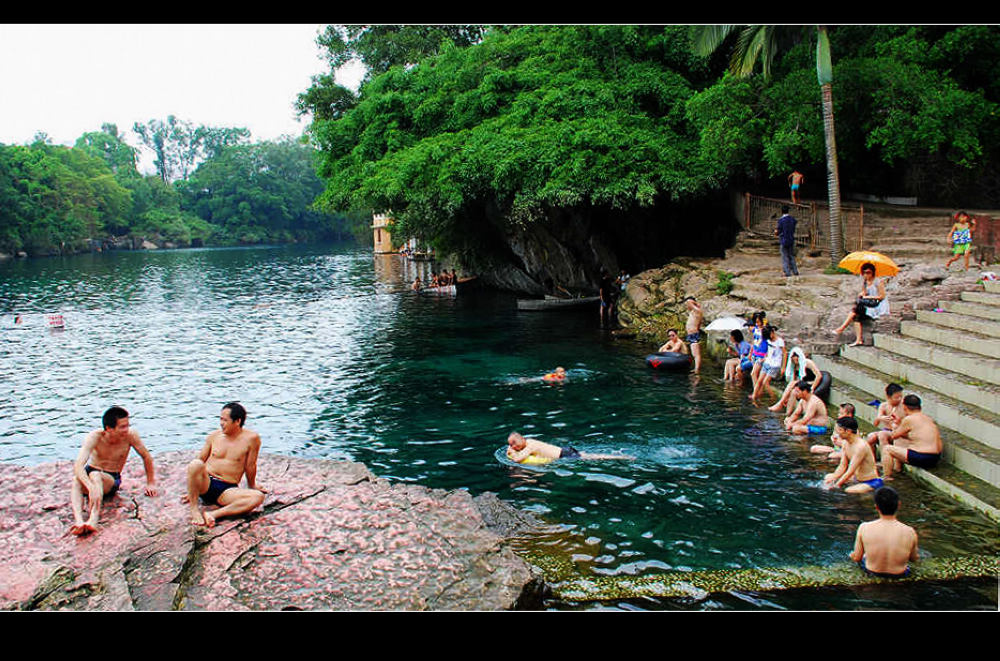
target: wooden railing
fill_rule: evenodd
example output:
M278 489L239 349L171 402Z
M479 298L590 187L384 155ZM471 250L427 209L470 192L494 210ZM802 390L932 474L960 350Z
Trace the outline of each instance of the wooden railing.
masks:
M774 236L782 206L788 206L792 215L799 221L796 228L795 242L797 246L809 249L827 250L829 238L829 217L827 205L814 202L806 203L795 203L785 200L764 197L745 193L744 216L744 227L747 231L768 236ZM841 233L844 253L865 249L864 230L864 205L855 207L841 205Z

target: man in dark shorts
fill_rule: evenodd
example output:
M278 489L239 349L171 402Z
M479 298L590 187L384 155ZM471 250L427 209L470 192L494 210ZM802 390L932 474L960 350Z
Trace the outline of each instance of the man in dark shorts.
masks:
M943 446L939 430L935 422L921 410L921 399L916 395L910 394L903 398L902 406L905 416L897 427L889 434L879 434L879 440L883 471L883 479L888 480L894 470L901 470L903 463L923 468L933 468L939 462Z
M232 402L224 406L220 415L220 429L209 434L197 458L189 464L187 472L187 494L181 499L190 505L192 525L213 527L218 518L246 513L262 504L266 491L256 483L257 460L261 444L260 436L254 431L243 427L246 419L246 410L240 403ZM218 505L219 509L202 511L198 505L199 498L207 505ZM242 489L238 485L245 474L247 487Z
M131 449L135 448L143 460L147 480L146 495L153 496L157 494L152 456L141 441L137 432L130 427L128 412L123 407L113 406L102 415L103 429L90 432L82 444L73 469L74 477L71 489L71 504L75 521L69 531L76 536L85 535L96 531L103 499L112 497L121 485L121 473ZM85 494L89 500L89 519L83 520L83 498Z

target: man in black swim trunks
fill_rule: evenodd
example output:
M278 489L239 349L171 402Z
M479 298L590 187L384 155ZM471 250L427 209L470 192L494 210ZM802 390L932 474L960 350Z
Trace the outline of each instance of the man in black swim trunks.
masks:
M619 455L582 453L572 446L557 446L530 438L525 437L517 432L511 432L508 437L507 457L513 461L520 463L532 456L553 460L560 459L582 459L586 460L603 459L635 459L626 455Z
M130 451L134 447L143 460L147 481L145 492L147 496L157 496L152 456L141 441L137 432L129 426L129 413L122 407L112 406L102 416L103 429L90 432L82 444L74 465L74 477L71 489L71 504L75 521L69 532L78 536L96 532L103 499L113 496L121 485L121 473ZM87 520L83 520L83 497L86 492L88 498L90 514Z
M893 472L901 470L904 463L926 469L935 467L940 459L943 445L939 430L935 422L927 415L922 412L922 403L918 395L910 394L903 398L902 407L905 415L899 425L889 434L879 434L878 438L883 469L883 480L890 480Z
M260 436L252 430L243 427L246 419L246 410L240 403L232 402L224 406L220 415L220 429L209 434L197 458L189 464L187 472L187 494L181 499L190 505L191 523L198 526L213 527L218 518L246 513L261 505L265 497L266 490L256 484L257 459L261 445ZM202 511L198 505L199 498L207 505L219 505L218 509ZM247 487L242 489L238 485L245 474Z

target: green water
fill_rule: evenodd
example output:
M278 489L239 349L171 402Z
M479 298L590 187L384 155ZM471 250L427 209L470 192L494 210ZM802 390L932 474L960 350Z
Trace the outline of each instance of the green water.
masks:
M359 460L383 478L441 488L491 492L557 526L546 542L585 575L635 575L663 571L835 564L846 561L858 522L874 517L871 498L823 490L822 475L832 467L809 453L807 442L784 434L777 416L748 403L744 390L725 386L711 368L701 377L653 372L643 364L648 345L613 340L597 328L597 314L517 312L513 297L481 291L453 298L418 296L405 287L416 268L397 257L377 257L351 246L335 245L90 255L0 263L0 325L9 329L15 312L24 315L21 329L0 332L0 461L26 464L74 458L85 431L98 427L100 414L112 403L122 404L151 451L197 450L227 400L243 401L268 453ZM917 528L924 556L997 552L996 525L902 476L894 484L903 498L901 518ZM575 462L540 471L501 465L493 455L512 429L591 452L622 452L637 457L631 462ZM996 607L996 583L937 591L941 608ZM686 608L772 608L771 596L681 605ZM912 590L892 591L878 607L923 608ZM570 371L566 384L549 386L538 378L559 364ZM849 593L820 608L861 608ZM62 313L67 329L49 330L46 314Z

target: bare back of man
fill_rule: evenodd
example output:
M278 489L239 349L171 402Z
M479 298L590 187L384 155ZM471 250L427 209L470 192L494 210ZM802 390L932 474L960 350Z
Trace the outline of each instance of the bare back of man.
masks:
M191 524L213 528L218 518L238 515L251 511L263 503L266 491L256 483L257 461L261 444L259 433L241 426L246 414L234 415L228 404L220 416L220 429L209 434L197 458L189 464L187 474L187 493L182 500L190 505ZM199 497L206 505L219 505L218 509L210 511L201 509L198 504ZM248 487L242 489L239 484L245 474Z
M860 524L856 536L855 550L850 557L859 562L864 559L866 570L878 574L902 576L908 567L908 562L918 560L918 548L917 535L913 528L892 517L881 517L878 519Z
M906 463L924 468L930 468L937 464L943 447L939 429L934 421L920 410L907 407L904 402L904 411L908 414L890 435L879 434L879 439L883 470L883 479L889 479L894 471L902 470L901 464Z

